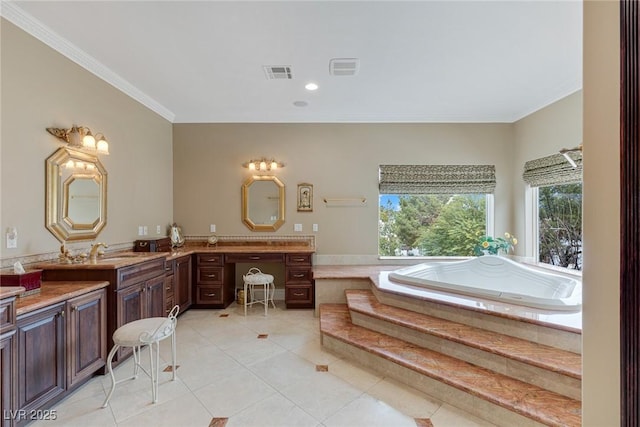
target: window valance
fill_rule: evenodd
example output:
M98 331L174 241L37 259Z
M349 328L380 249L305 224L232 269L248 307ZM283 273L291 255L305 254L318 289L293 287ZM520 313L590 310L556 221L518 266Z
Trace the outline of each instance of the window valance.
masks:
M495 165L379 165L379 193L384 194L458 194L481 193L493 193L496 185L495 170Z
M578 183L582 183L582 154L572 152L567 154L573 159L577 166L574 168L562 154L555 154L541 158L527 161L524 166L523 178L526 183L533 187Z

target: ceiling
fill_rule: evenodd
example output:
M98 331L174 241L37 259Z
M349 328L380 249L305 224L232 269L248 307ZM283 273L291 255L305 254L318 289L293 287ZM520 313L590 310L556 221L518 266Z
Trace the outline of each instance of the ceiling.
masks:
M512 122L582 88L582 1L552 1L297 1L212 1L3 1L1 15L174 123L219 122ZM331 58L358 58L359 70L354 76L333 76L328 72ZM268 79L263 66L290 65L293 79ZM308 82L316 82L320 87L311 93L303 87Z

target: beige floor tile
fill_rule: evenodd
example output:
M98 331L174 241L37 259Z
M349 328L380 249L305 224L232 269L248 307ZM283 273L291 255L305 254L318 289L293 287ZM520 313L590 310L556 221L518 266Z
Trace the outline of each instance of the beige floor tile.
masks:
M387 403L397 410L414 418L428 418L441 406L442 402L429 396L418 390L410 388L395 380L386 377L385 379L375 384L372 388L368 389L367 393L372 396Z
M480 419L447 404L444 404L430 417L434 427L493 427L494 425L486 421Z
M338 359L329 364L329 372L353 385L361 390L366 391L382 380L383 377L378 373L363 367L359 367L346 360Z
M370 396L363 395L348 404L327 419L323 421L323 425L327 427L386 427L390 426L397 427L415 427L416 424L413 418L403 414L385 403Z
M319 427L321 424L315 419L292 402L279 394L274 394L248 407L237 415L230 418L226 427Z
M72 401L64 400L50 410L50 415L55 415L55 420L51 419L34 422L31 426L36 427L54 426L75 427L84 427L88 426L97 427L109 427L116 426L116 421L113 413L110 408L101 408L105 395L95 394L91 396L83 399Z
M131 417L119 423L117 427L130 427L151 426L155 427L200 426L204 427L208 426L212 418L211 414L204 407L193 394L185 394L178 398L156 405L147 411Z

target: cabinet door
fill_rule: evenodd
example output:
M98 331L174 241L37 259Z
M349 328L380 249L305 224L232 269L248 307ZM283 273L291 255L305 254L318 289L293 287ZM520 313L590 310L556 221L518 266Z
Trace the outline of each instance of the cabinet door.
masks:
M146 301L146 306L143 312L144 317L165 317L165 276L159 276L146 282L144 290Z
M14 425L14 419L10 416L17 408L17 398L16 394L17 388L17 360L16 335L15 330L2 335L0 338L0 382L1 386L0 395L0 412L2 415L2 421L0 424L3 427L9 427Z
M180 305L180 312L187 310L192 303L191 269L191 261L190 257L185 257L176 260L175 267L175 272L174 279L175 283L174 288L176 292L175 299L175 304Z
M67 354L67 387L70 388L78 382L91 375L105 364L106 358L106 291L102 289L82 296L71 299L67 302L67 335L68 339Z
M64 303L31 313L17 319L18 337L18 408L27 411L37 409L42 405L65 391L65 367L65 332Z
M128 287L117 292L117 304L118 308L117 313L117 320L116 329L125 324L145 317L146 295L144 292L145 287L144 284L136 284Z

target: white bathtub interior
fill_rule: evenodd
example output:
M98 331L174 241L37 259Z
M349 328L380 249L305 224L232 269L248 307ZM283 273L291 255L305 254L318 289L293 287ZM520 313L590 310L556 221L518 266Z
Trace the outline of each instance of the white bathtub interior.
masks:
M526 266L504 257L494 256L484 256L456 262L429 262L399 269L389 273L389 279L395 282L471 296L475 296L533 307L554 310L580 310L582 300L581 281L558 274L544 272Z

